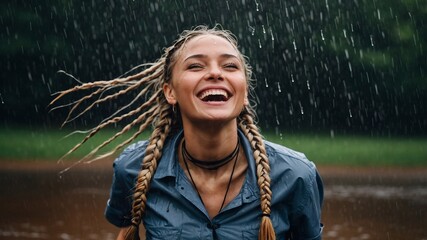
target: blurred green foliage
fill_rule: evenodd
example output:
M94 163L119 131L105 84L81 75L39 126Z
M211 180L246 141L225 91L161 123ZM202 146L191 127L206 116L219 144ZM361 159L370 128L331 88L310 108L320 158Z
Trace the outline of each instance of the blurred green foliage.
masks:
M365 166L377 167L380 166L397 166L404 167L427 166L427 139L413 137L409 138L368 137L356 135L300 134L290 134L278 135L274 133L268 132L264 134L266 139L304 153L312 161L319 165ZM19 128L12 128L8 129L0 128L0 160L50 160L54 161L59 159L84 137L80 134L76 134L65 138L64 131L54 130L35 130ZM65 160L68 161L82 158L93 149L115 133L114 129L107 129L98 134L80 149L66 158ZM105 147L99 154L112 150L114 143ZM116 140L117 143L131 136L129 133L124 136ZM148 134L144 133L137 140L144 140L148 139Z

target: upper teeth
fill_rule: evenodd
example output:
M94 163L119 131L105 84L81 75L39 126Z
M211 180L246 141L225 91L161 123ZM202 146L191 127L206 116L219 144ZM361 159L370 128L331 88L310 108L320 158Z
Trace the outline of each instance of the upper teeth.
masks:
M226 98L228 98L228 94L225 90L219 89L209 89L211 90L207 90L201 93L200 98L202 99L210 95L222 95Z

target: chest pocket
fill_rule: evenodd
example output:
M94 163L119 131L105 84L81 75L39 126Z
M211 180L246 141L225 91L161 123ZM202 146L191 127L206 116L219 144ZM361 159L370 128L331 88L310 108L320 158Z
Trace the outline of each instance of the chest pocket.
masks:
M146 240L177 240L181 239L181 235L182 233L181 229L168 227L155 227L155 229L146 230Z

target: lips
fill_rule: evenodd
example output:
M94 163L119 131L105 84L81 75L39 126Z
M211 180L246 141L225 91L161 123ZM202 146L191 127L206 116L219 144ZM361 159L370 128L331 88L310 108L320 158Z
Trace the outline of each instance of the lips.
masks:
M208 89L203 91L198 94L198 98L205 102L223 102L228 100L230 96L230 94L226 91L222 89Z

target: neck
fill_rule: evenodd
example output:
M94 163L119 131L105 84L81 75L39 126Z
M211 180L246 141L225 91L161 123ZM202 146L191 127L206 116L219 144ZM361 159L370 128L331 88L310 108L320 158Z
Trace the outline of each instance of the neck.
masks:
M235 159L237 160L240 147L239 139L237 142L235 149L227 156L223 158L218 160L214 159L207 159L203 160L194 158L187 150L185 146L185 140L183 140L182 145L182 157L186 163L187 159L189 161L193 164L200 168L208 170L216 170L221 167L225 165L232 160Z
M211 161L218 160L222 159L228 155L234 150L238 140L237 129L237 125L235 124L228 127L219 128L199 129L193 126L189 127L184 127L184 137L187 150L191 156L197 159Z

